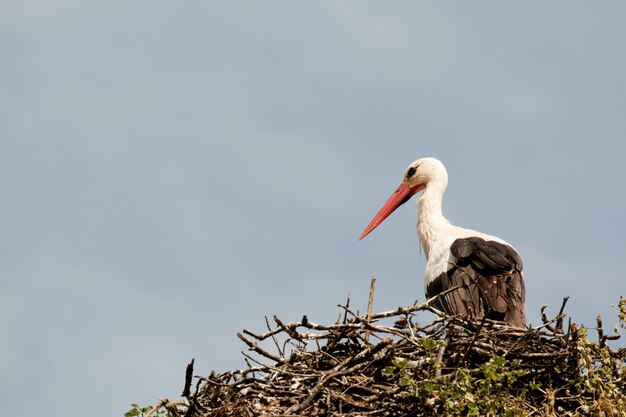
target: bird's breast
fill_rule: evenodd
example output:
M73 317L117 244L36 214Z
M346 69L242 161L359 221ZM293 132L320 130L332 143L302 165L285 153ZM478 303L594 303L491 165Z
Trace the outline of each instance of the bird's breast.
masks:
M431 247L426 267L424 283L425 293L428 285L441 275L450 270L455 263L455 259L452 255L449 248L449 244L445 245L438 245Z

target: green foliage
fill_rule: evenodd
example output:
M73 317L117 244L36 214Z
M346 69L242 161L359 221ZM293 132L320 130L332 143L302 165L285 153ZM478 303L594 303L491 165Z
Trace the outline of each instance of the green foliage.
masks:
M578 347L580 362L580 378L574 385L574 389L567 392L579 395L581 404L580 409L595 416L626 416L626 365L623 360L616 360L610 348L604 344L591 342L587 339L585 329L580 329L581 336L578 342ZM620 307L622 307L624 298L620 298Z
M384 375L396 377L399 385L421 404L425 415L462 416L535 416L584 415L610 417L626 416L626 365L623 354L619 355L602 341L594 342L588 340L585 328L578 328L574 356L567 359L579 370L577 379L546 384L542 376L551 371L524 367L519 360L508 360L503 356L494 354L478 371L462 367L458 367L441 376L442 363L437 362L437 353L446 346L443 341L426 338L419 340L427 353L426 365L411 364L406 360L396 360L382 370ZM620 301L620 324L624 327L626 304L624 297ZM423 378L426 366L428 371L427 378Z
M180 417L185 413L183 412L187 407L185 400L178 400L171 402L167 399L161 398L157 404L153 406L147 406L143 407L135 403L131 404L130 410L125 413L123 417Z
M152 407L148 406L144 407L142 407L135 403L134 402L131 406L130 410L125 413L123 417L134 417L139 416L143 417Z
M436 368L441 365L434 362L436 358L437 346L442 346L442 342L424 339L423 344L430 355L432 361L432 371L431 378L418 380L412 377L412 370L405 361L394 361L393 365L385 368L384 372L388 375L397 373L399 377L399 384L404 387L431 412L451 416L459 415L468 416L519 416L526 415L524 410L520 405L522 400L529 395L531 391L539 389L539 385L532 382L518 389L517 383L520 378L526 376L528 372L519 368L519 362L515 361L510 362L500 356L493 356L482 368L480 374L473 376L467 368L458 368L451 374L443 376L437 376Z
M618 308L618 317L620 326L624 329L626 329L626 298L622 296L621 296L619 301Z

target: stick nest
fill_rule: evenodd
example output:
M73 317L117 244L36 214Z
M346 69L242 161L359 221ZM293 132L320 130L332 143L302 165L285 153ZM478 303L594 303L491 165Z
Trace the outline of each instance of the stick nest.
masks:
M426 311L436 312L428 303L376 314L361 315L350 310L348 301L334 324L316 324L305 316L298 322L283 323L278 317L266 321L267 331L261 334L245 330L237 335L249 349L244 354L248 368L198 378L195 392L191 392L193 360L188 369L184 395L188 401L181 415L203 417L230 416L318 416L525 415L615 415L610 410L626 410L625 349L613 350L606 341L620 337L605 334L599 316L597 324L598 342L590 343L586 337L586 329L564 321L565 300L556 318L548 319L542 310L543 325L521 329L490 321L439 315L430 323L420 323L420 317L433 318ZM607 402L604 406L598 402L603 399Z

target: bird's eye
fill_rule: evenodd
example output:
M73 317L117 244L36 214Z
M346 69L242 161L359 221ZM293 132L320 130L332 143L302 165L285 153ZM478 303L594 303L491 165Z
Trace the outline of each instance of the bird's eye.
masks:
M412 177L415 173L416 171L416 167L412 166L407 171L406 175L406 179L408 179Z

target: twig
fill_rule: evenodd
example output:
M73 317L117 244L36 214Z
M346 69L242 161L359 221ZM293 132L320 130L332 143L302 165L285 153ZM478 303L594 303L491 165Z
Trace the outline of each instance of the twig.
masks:
M374 295L375 287L375 283L377 279L374 275L371 279L369 295L368 304L367 310L366 323L369 324L371 319L372 310ZM368 327L365 332L364 340L367 345L369 342L370 330Z
M244 342L249 348L259 354L275 361L279 363L287 364L288 362L283 358L274 355L268 352L249 340L244 336L240 333L237 333L238 338Z
M444 341L439 348L436 356L435 369L435 378L441 378L441 371L444 365L443 362L443 356L447 343Z
M192 359L188 365L187 364L185 375L185 383L183 391L181 395L184 397L189 398L191 394L191 385L193 376L193 372L194 364L195 359L192 358Z
M350 298L351 296L349 292L348 294L345 306L343 318L343 324L346 324L347 322L347 318L348 310L350 303Z
M566 304L569 299L569 296L565 296L563 299L559 312L557 316L557 320L555 326L556 329L560 330L561 333L563 333L563 327L564 309Z

